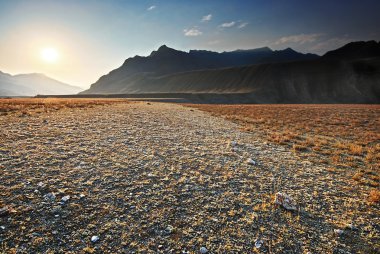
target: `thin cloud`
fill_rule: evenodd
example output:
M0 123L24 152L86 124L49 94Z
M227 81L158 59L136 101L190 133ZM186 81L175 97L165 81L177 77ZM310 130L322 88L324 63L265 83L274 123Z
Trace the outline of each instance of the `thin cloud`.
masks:
M207 14L209 15L203 16L201 21L204 22L210 21L212 18L212 14Z
M147 11L151 11L155 9L156 7L157 6L154 5L150 6L148 9L147 7Z
M275 45L277 45L291 43L302 44L300 45L307 43L312 43L316 41L322 34L301 34L297 35L294 35L283 37L279 39L275 42Z
M202 35L202 32L198 29L194 27L190 29L184 29L183 31L185 36L188 36L193 37Z
M244 22L244 23L239 24L238 28L241 29L245 27L249 24L248 22Z
M235 21L231 21L231 22L224 23L220 25L220 27L225 28L229 28L235 26L236 22Z

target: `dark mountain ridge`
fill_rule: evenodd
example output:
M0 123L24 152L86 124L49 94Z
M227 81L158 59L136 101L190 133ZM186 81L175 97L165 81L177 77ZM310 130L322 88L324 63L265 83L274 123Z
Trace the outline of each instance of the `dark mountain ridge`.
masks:
M123 66L104 76L82 94L120 94L143 93L248 93L252 103L380 103L380 58L378 53L380 46L378 42L370 41L368 42L355 42L333 51L327 52L324 56L304 55L289 49L278 51L273 51L268 48L262 48L254 50L241 50L219 53L204 51L193 50L188 53L179 51L163 46L146 58L140 57L132 58L137 60L127 59ZM194 69L202 64L202 69ZM191 53L191 62L187 57ZM296 54L304 59L297 59ZM220 58L225 61L217 63ZM255 64L245 64L251 61ZM142 64L135 64L140 60Z
M306 60L316 59L319 56L312 54L303 54L289 49L274 51L267 47L250 50L239 50L219 53L210 51L200 50L191 50L187 52L176 50L163 45L157 51L153 51L149 56L145 57L137 56L126 59L122 66L101 77L97 82L93 84L89 90L82 93L108 93L108 88L119 86L121 82L127 85L139 78L144 77L159 77L165 75L176 73L199 70L214 69L231 67L244 66L261 63L281 62L285 61Z

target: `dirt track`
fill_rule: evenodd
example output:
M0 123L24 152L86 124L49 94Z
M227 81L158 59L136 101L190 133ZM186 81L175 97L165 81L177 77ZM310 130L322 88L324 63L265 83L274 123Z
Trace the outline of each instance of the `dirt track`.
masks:
M200 111L173 104L145 103L116 104L85 109L68 109L23 117L13 116L0 116L0 209L7 207L0 220L0 251L7 253L76 253L84 252L105 253L200 253L200 248L205 247L212 253L375 253L380 250L380 207L367 205L364 187L353 184L353 180L334 172L330 172L322 165L314 165L282 147L265 143L256 134L241 132L235 124ZM273 196L278 190L291 195L300 205L299 211L291 213L273 205ZM264 240L261 248L255 248L256 239ZM252 158L257 165L247 165L247 158ZM343 229L342 235L334 234L334 229ZM350 222L355 226L354 230L345 228ZM99 240L92 244L91 236L98 236ZM63 196L71 196L65 203L60 200ZM237 141L237 146L231 146L231 141Z

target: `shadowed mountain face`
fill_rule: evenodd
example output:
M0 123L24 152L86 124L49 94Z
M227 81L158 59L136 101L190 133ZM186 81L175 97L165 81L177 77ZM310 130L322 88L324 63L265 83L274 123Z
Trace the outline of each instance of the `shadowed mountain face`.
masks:
M137 84L141 79L150 78L155 78L171 74L199 70L204 70L251 65L253 64L316 59L319 56L312 54L302 54L292 50L288 49L277 51L273 51L267 47L250 50L238 50L230 52L226 52L220 53L202 50L193 50L186 52L176 50L163 45L157 51L153 51L148 57L143 57L137 56L127 59L122 66L101 77L97 82L93 84L89 90L82 93L119 93L123 91L135 92L139 91L130 91L129 87L133 84ZM140 91L150 92L142 87Z
M53 79L46 76L42 74L35 73L29 74L21 74L12 76L12 75L0 72L0 96L34 96L40 94L52 94L56 95L67 94L75 94L81 91L82 89L78 87L72 86Z
M188 53L179 51L163 46L147 57L136 57L126 60L123 66L102 77L86 91L82 94L102 94L151 93L249 93L249 97L252 103L380 103L380 58L378 54L380 46L376 41L351 43L341 48L327 53L322 57L301 54L289 49L278 51L273 51L268 48L262 48L254 50L241 50L230 52L219 53L204 51L192 51Z

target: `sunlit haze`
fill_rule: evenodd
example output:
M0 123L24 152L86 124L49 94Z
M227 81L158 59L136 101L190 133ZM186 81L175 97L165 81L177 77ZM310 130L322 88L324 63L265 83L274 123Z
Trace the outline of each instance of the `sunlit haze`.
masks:
M378 12L380 8L380 1L363 0L359 6L356 0L342 1L302 1L298 0L284 1L277 0L267 1L159 1L54 1L0 0L0 70L12 74L38 72L70 84L87 88L101 76L120 66L127 58L137 55L148 55L162 44L181 50L202 49L218 51L255 48L265 46L275 49L282 49L289 47L301 52L309 52L321 54L355 40L380 40L380 35L375 24L380 24Z

